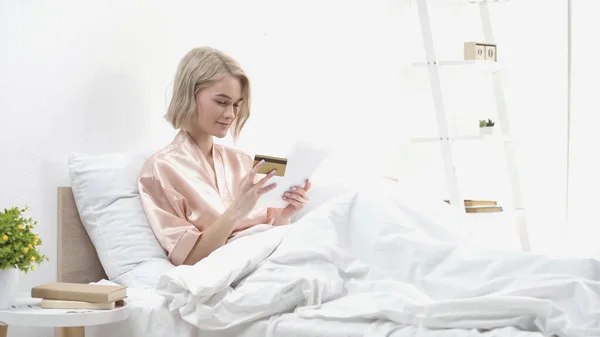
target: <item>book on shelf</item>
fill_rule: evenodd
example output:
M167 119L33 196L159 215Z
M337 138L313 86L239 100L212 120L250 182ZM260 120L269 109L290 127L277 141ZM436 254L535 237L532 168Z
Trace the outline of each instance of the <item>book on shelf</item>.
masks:
M52 282L31 288L31 297L52 300L74 301L94 303L112 303L124 299L127 295L127 287L123 286L111 285L86 284L59 282Z
M502 212L503 208L500 206L471 206L465 208L467 214L468 213L489 213Z
M499 206L496 201L490 200L482 200L464 199L465 213L489 213L502 212L503 210L502 206ZM451 204L450 200L444 200L445 203Z
M466 207L481 206L496 206L497 204L497 202L492 200L476 200L466 199L465 201L464 199L464 204ZM450 204L450 201L448 200L443 200L447 203Z
M112 310L118 307L124 306L124 300L119 300L114 302L102 303L98 303L78 301L59 300L47 299L41 299L40 307L44 309L79 309L102 310Z

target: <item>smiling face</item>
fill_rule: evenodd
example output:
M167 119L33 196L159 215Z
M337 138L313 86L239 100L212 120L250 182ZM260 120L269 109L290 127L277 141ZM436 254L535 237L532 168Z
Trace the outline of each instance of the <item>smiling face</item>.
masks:
M196 111L192 126L192 133L200 133L217 137L222 138L226 136L233 122L237 116L240 110L242 99L242 86L239 79L231 75L227 75L220 80L213 83L209 86L201 88L195 95L196 107Z
M201 47L190 50L179 63L173 84L173 95L165 117L175 129L179 129L191 133L197 142L211 144L213 135L220 138L225 137L230 129L234 140L237 140L243 127L250 116L250 108L251 86L247 76L236 60L224 53L216 49L208 47Z

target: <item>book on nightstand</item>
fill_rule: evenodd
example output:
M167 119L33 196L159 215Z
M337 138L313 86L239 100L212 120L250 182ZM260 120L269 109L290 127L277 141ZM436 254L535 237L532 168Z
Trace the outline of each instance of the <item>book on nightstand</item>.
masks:
M124 300L119 300L114 302L104 303L97 303L77 301L57 300L47 299L43 299L41 302L40 307L44 309L80 309L103 310L112 310L116 308L124 305Z
M72 301L81 302L104 304L114 303L127 297L127 287L123 286L109 285L87 284L56 282L36 286L31 289L31 297L46 300Z

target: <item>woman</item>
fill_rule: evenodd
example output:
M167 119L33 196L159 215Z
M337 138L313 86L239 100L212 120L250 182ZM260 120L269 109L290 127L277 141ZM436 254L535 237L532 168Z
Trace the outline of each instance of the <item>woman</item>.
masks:
M194 264L224 244L238 233L257 224L266 224L276 226L289 224L292 216L302 209L308 199L309 181L303 186L293 187L282 196L289 205L282 209L256 207L258 199L264 194L274 188L275 184L269 183L274 171L261 178L256 175L262 162L252 169L253 159L243 152L213 143L213 137L224 138L231 127L234 139L237 139L250 114L250 84L247 76L236 61L221 51L210 48L196 48L187 53L179 64L175 78L173 95L165 117L179 132L170 144L147 159L141 172L138 184L142 202L149 224L174 265Z

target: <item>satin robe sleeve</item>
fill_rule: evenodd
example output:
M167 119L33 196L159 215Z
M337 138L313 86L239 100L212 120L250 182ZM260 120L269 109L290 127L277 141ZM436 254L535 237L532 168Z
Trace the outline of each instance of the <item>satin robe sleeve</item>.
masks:
M186 220L185 198L176 191L164 188L161 184L160 181L153 177L141 177L138 182L141 199L148 221L161 245L168 253L169 258L174 265L182 265L200 236L202 232L196 226Z

